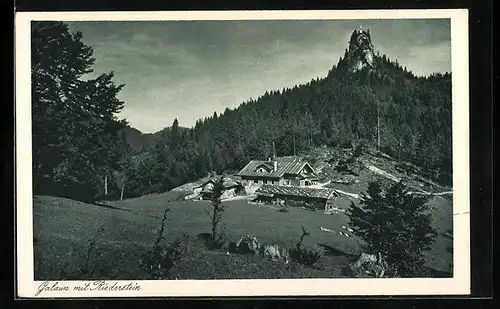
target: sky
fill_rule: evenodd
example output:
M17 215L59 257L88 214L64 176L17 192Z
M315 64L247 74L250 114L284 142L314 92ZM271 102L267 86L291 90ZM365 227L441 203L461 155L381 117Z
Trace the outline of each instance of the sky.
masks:
M180 126L189 127L194 125L197 119L213 115L214 111L221 113L227 108L234 108L251 98L256 99L267 91L278 90L324 77L344 53L353 30L357 28L370 29L374 49L405 66L417 75L426 75L437 72L451 72L451 34L449 19L430 19L426 20L296 20L262 21L87 21L67 22L71 31L80 31L83 35L83 42L94 48L94 76L111 71L115 72L114 83L126 85L117 97L126 103L118 117L127 119L131 126L145 133L152 133L171 125L176 117Z

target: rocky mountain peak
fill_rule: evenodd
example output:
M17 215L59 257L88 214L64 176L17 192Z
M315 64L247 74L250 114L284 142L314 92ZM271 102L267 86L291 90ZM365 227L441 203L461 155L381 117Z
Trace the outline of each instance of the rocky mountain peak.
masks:
M347 52L348 67L350 72L355 72L361 70L365 68L372 69L374 68L374 57L375 59L374 51L369 30L355 29L352 34L349 42L349 46Z

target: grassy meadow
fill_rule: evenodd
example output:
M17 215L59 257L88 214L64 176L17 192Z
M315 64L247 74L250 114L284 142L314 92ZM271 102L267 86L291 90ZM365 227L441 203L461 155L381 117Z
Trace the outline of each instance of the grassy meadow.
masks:
M276 244L287 249L293 248L300 238L302 225L311 234L304 239L304 245L321 253L321 259L312 267L292 263L289 268L280 262L272 262L252 255L227 254L225 250L208 251L203 242L195 237L200 233L210 232L210 203L206 201L184 201L182 192L171 191L163 194L147 195L139 198L116 201L104 206L83 203L67 199L47 196L35 196L34 201L34 224L35 280L75 279L149 279L148 274L140 268L141 255L152 246L158 234L165 208L169 208L165 225L165 242L171 242L186 234L189 248L176 264L166 279L324 278L342 277L342 269L355 259L360 252L360 242L355 236L347 237L337 232L348 232L341 227L349 225L345 213L326 215L322 212L290 207L288 212L284 213L269 205L252 204L244 200L227 201L223 203L226 207L222 222L228 241L236 241L244 235L255 235L261 244ZM431 202L436 225L440 232L431 252L427 253L427 266L435 270L439 276L451 276L452 240L442 234L452 228L451 201L436 196ZM339 199L339 208L348 208L349 200Z

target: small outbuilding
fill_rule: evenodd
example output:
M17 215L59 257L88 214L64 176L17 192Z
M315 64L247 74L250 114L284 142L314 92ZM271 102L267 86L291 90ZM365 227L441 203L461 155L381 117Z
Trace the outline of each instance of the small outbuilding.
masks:
M327 188L316 188L295 186L262 185L256 192L256 201L278 204L283 203L287 205L315 209L327 210L331 208L339 194L336 190Z
M223 177L223 184L224 190L221 197L223 199L232 197L245 194L244 186L239 182L235 181L228 177ZM206 200L211 199L213 192L215 182L217 178L212 178L198 187L200 191L200 197Z

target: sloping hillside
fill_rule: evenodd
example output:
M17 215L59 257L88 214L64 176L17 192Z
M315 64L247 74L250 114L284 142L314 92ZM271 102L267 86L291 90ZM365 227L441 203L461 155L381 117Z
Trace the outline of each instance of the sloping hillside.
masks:
M35 276L37 280L52 279L110 278L117 279L148 279L148 273L140 268L141 254L152 245L160 227L162 214L166 206L171 209L166 221L166 237L168 242L187 234L190 240L190 252L182 257L172 275L181 279L252 278L337 277L341 276L340 269L348 263L351 256L339 250L338 256L325 256L321 263L322 267L318 270L296 264L292 270L286 269L282 264L270 262L243 255L232 255L228 257L225 251L207 251L202 243L196 240L196 235L210 230L210 222L207 216L208 204L204 202L166 202L176 199L176 193L158 194L114 203L118 209L81 203L66 199L44 196L35 197ZM235 241L240 237L248 234L255 235L263 243L275 243L289 248L293 247L300 236L301 222L307 226L313 236L305 242L320 249L318 242L325 243L327 248L333 244L329 235L319 230L320 225L330 224L330 218L309 212L304 215L299 209L283 214L269 208L250 205L243 201L227 202L228 209L225 218L228 238ZM340 244L342 250L355 249L355 244ZM82 274L82 268L86 267L92 271ZM207 266L199 270L200 263Z
M126 139L133 152L134 153L138 154L151 151L157 141L161 140L164 134L168 134L172 128L167 127L157 132L153 133L144 133L135 128L128 125L122 129L125 134ZM183 131L187 131L189 128L179 127L179 130Z
M116 279L148 279L149 274L140 267L143 252L152 246L159 230L164 210L169 207L166 224L166 241L171 242L187 234L190 251L183 255L168 279L263 278L321 278L342 277L342 269L355 259L360 252L359 240L351 234L347 237L348 218L342 213L327 215L320 211L314 212L293 207L286 213L279 212L276 208L265 205L251 204L244 200L224 202L227 209L222 220L228 240L235 241L246 235L255 235L262 244L276 244L285 248L293 248L301 235L301 226L305 227L310 234L305 240L305 246L319 251L322 256L315 269L297 264L291 270L279 264L243 255L226 255L225 251L208 251L196 238L199 233L210 232L209 203L205 201L183 201L184 191L171 191L166 193L146 195L138 198L111 202L104 206L83 203L67 199L45 196L34 197L35 274L36 280L53 279L111 278ZM436 276L450 275L452 256L452 209L450 200L437 195L430 200L433 223L440 233L430 252L426 253L427 266L437 271ZM358 203L358 199L345 195L338 204L347 209L351 201Z
M356 153L357 149L347 148L339 148L319 147L299 154L303 159L313 164L314 168L321 179L322 183L329 182L328 187L343 188L354 193L358 194L367 190L369 182L375 181L379 181L386 186L390 185L401 180L409 187L412 192L424 194L436 193L443 194L450 198L452 193L451 186L442 185L426 177L421 168L411 163L394 158L382 152L371 149L360 150Z

